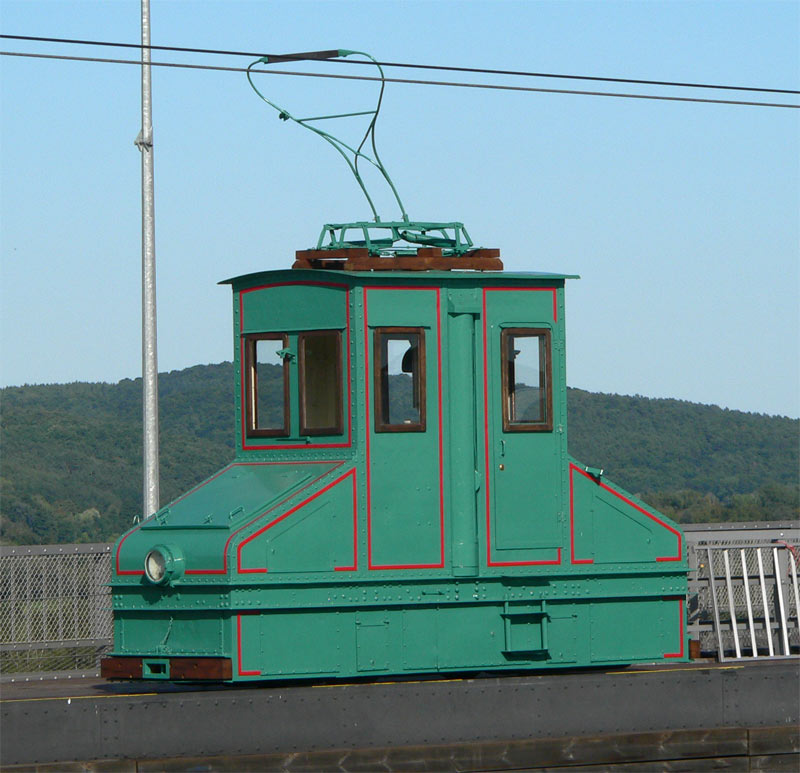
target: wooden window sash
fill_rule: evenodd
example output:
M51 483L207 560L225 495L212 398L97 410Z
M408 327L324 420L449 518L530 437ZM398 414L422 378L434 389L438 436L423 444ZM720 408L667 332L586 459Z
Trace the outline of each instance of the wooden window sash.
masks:
M502 329L500 350L502 381L502 414L504 432L548 432L553 430L552 372L552 334L548 328L531 328L515 327ZM540 409L543 409L544 419L534 422L512 421L512 404L516 396L511 383L513 360L507 357L508 347L514 337L539 338L539 390Z
M344 433L343 418L342 379L343 375L342 362L342 335L340 330L318 330L298 333L298 375L300 415L300 434L304 436L335 435L340 435ZM307 391L305 347L306 342L309 338L335 335L336 347L335 387L336 391L336 424L328 427L317 427L311 428L307 426Z
M425 346L425 329L421 327L380 327L373 330L373 368L375 425L375 432L426 432L426 391L427 380ZM412 335L416 335L418 340L416 373L412 375L412 380L416 375L412 388L416 393L420 421L411 423L391 424L388 420L389 408L388 369L384 385L382 362L388 358L388 340L405 340Z
M290 432L289 372L289 365L288 360L284 359L282 364L283 374L283 426L272 428L258 428L258 382L256 352L258 340L276 340L281 342L283 350L288 348L288 335L284 333L245 334L245 363L246 437L288 437Z

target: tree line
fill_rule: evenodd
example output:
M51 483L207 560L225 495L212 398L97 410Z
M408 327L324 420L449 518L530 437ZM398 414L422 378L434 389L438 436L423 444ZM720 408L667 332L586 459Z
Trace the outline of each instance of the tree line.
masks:
M784 520L800 518L799 420L735 411L676 400L590 393L579 389L568 389L568 445L571 454L583 463L604 469L607 476L675 520L686 522ZM142 509L141 380L126 379L116 384L80 383L10 387L0 390L0 440L2 451L0 474L0 540L5 544L32 544L109 541L128 528ZM169 502L234 458L234 382L231 362L159 374L161 501Z

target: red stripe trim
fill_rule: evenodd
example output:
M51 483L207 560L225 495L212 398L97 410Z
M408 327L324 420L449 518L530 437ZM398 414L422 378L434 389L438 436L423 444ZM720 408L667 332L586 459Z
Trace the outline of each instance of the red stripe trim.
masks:
M312 280L290 280L290 281L270 283L247 288L240 292L245 293L276 287L304 285L307 286L313 286L328 287L344 289L349 289L349 285L344 283L327 282Z
M569 467L570 506L570 537L571 559L571 564L590 564L594 563L593 559L579 559L575 557L575 540L574 517L574 491L573 470L579 469L570 462Z
M351 330L350 307L350 289L348 288L346 292L346 325L347 333L346 337L347 355L347 359L345 364L347 375L347 392L348 434L347 445L349 448L352 444L352 402L351 379L352 362L351 355Z
M441 321L441 307L440 288L433 286L410 286L395 285L363 287L364 313L365 396L365 438L366 466L367 532L367 547L368 569L373 570L400 570L442 568L445 566L445 521L443 460L444 450L442 404ZM369 382L371 377L368 316L368 292L377 290L430 291L435 292L436 300L437 330L437 383L439 471L439 489L440 559L438 563L415 564L374 564L372 558L371 489L371 470L370 439L371 431Z
M679 651L675 653L666 653L662 656L665 658L684 658L684 626L683 599L679 597L677 600L679 604L679 628L680 642Z
M239 293L239 330L240 366L239 370L240 380L240 407L242 449L245 445L246 431L246 413L247 415L246 401L245 344L243 332L244 325L243 298L243 292Z
M489 561L487 565L496 567L499 566L520 566L543 565L559 565L561 561L562 548L560 546L557 550L557 555L556 559L550 560L537 560L515 561Z
M484 482L485 496L486 538L487 565L491 565L491 510L490 487L490 458L489 435L489 411L488 388L488 351L487 328L487 296L485 288L482 295L483 369L484 418L485 460L485 478Z
M550 560L500 561L493 560L491 550L492 545L491 524L490 464L488 374L489 374L488 357L487 306L487 292L494 291L501 291L536 290L553 292L553 303L554 321L556 321L556 288L522 288L510 287L496 288L483 288L482 303L483 348L484 414L485 475L484 487L485 491L487 566L493 567L514 566L560 565L562 558L562 547L557 548L557 558Z
M260 568L243 568L241 562L241 552L244 546L268 530L305 506L351 475L355 475L355 470L350 470L325 486L300 503L285 512L242 541L237 547L237 572L242 574L249 573L265 573L268 571L266 567Z
M438 397L438 410L439 486L440 521L440 558L439 567L444 567L445 561L445 514L444 491L444 472L443 465L444 451L443 428L442 393L442 362L441 339L441 315L440 292L437 287L436 296L437 322L437 354L438 360L437 375Z
M358 567L358 504L356 474L356 468L351 470L352 476L353 515L353 560L352 565L348 566L335 567L334 571L356 571Z
M422 569L439 569L443 567L443 563L422 564L382 564L378 565L374 564L368 567L371 570L399 570Z
M592 559L584 560L575 560L574 555L574 504L572 478L573 469L604 489L675 535L677 539L677 556L656 557L656 562L682 561L682 536L680 531L670 526L660 519L637 504L627 497L616 491L601 481L596 480L586 472L570 462L570 519L572 554L573 558L572 563L591 563Z
M237 652L238 656L237 661L237 670L239 676L253 676L262 674L260 670L243 670L242 665L242 637L241 622L242 614L248 614L246 613L237 614Z
M275 445L265 446L260 445L256 446L252 445L242 446L242 450L248 451L267 450L291 450L310 449L314 450L325 449L338 449L350 447L350 443L319 443L317 444L288 444L279 446Z
M365 442L366 498L367 532L367 548L368 568L372 568L373 564L372 557L371 495L371 480L370 447L371 427L370 410L371 402L370 398L369 353L369 333L367 299L367 289L366 286L363 290L364 343L365 372L364 377L365 399Z
M283 450L349 448L352 444L351 360L350 290L349 285L341 283L299 280L266 284L239 291L240 370L241 400L240 404L241 424L241 448L246 451L257 450ZM313 286L345 289L347 369L347 413L348 419L347 442L331 443L311 443L248 445L245 422L246 413L245 406L245 396L246 379L245 375L244 324L243 295L251 292L285 286Z
M661 562L680 561L682 557L682 537L680 532L670 526L653 514L638 505L631 500L600 481L599 484L603 489L618 497L638 511L675 535L677 539L677 555L657 557L656 561Z

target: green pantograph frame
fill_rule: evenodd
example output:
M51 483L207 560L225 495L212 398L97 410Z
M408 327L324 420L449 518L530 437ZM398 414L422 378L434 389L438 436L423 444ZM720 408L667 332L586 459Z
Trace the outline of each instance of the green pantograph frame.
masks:
M252 62L247 69L247 80L260 98L278 112L278 117L285 121L292 121L318 135L335 148L345 161L364 195L373 214L374 221L359 221L348 223L327 224L323 227L316 249L344 249L354 247L366 247L372 255L403 254L414 254L418 246L439 247L444 255L461 255L473 248L473 243L461 222L411 221L395 186L377 151L375 132L376 122L381 108L385 86L385 75L381 66L369 53L353 50L338 49L334 50L277 56L263 56ZM375 109L299 118L266 97L253 81L252 68L258 64L272 64L278 62L343 58L350 56L363 56L376 66L380 74L380 88ZM401 221L382 221L359 170L359 163L361 159L374 166L380 173L390 188L401 213ZM371 116L368 126L358 146L354 147L343 140L313 124L319 121L353 117ZM363 151L368 139L372 150L372 156ZM359 235L354 239L351 235L353 230Z

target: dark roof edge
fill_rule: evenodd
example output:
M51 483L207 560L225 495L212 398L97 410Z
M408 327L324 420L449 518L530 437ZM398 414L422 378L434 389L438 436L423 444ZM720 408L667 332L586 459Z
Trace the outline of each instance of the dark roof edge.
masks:
M219 281L220 285L239 283L262 276L283 273L322 275L327 278L348 276L362 278L368 277L376 280L395 279L412 280L449 279L530 280L534 279L553 280L579 279L581 275L545 272L518 272L504 271L500 272L456 271L364 271L355 272L337 270L315 269L290 269L270 269L248 273L232 277Z

